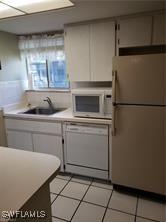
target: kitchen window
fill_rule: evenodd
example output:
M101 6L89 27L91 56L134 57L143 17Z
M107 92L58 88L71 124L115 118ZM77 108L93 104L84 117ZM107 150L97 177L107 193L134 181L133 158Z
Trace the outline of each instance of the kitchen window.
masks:
M29 88L32 89L69 89L69 82L67 78L66 69L66 63L64 49L64 44L63 35L48 35L39 35L24 37L20 37L19 46L21 53L22 58L26 60L29 84Z

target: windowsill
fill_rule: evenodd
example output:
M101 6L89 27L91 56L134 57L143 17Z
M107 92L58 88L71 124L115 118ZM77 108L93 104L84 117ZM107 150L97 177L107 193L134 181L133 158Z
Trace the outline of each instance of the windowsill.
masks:
M68 93L72 91L69 89L56 89L46 88L44 89L28 89L24 91L29 92L63 92L61 93L65 92Z

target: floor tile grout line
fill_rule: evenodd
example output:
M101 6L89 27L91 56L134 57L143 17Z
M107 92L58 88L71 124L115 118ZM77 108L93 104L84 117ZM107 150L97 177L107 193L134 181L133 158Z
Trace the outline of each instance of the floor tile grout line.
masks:
M92 205L97 206L104 208L105 208L106 212L108 209L115 211L126 214L131 216L135 216L137 215L133 214L123 211L113 208L104 207L104 206L97 204L96 204L82 200L82 199L80 200L72 198L66 196L58 195L59 196L65 197L66 198L75 200L80 201L80 203L78 207L79 209L79 207L82 202L87 203ZM161 222L159 221L158 221L148 218L140 216L137 217L145 219L152 221L153 222ZM103 222L105 215L104 213L102 221ZM108 204L112 196L112 193L111 196L108 202ZM60 219L65 220L62 218L58 218ZM72 220L68 221L70 222ZM54 217L56 216L51 216ZM59 217L55 217L57 218ZM66 219L65 221L67 221ZM89 191L89 188L88 189ZM85 194L86 196L86 193ZM77 209L76 210L77 212Z
M83 198L79 199L78 199L64 195L61 194L57 196L63 197L74 200L78 201L82 201L82 202L86 203L97 206L105 208L107 207L99 204L98 204L90 202L83 200L81 199ZM110 209L109 207L108 209ZM88 186L89 186L89 185L88 184Z
M72 177L71 175L70 181L69 179L67 183L59 193L58 195L60 195L62 192L66 187L68 185L72 178Z
M134 214L127 212L117 209L113 208L107 208L118 212L119 212L130 215L135 217L135 214Z
M113 193L113 189L112 191L109 198L105 211L101 222L103 222L105 218L106 213L108 209L109 204Z
M58 196L61 196L66 198L75 200L80 201L80 202L75 212L74 211L74 215L82 202L83 202L93 205L101 207L106 208L107 211L107 209L111 209L115 211L116 211L130 215L135 216L135 214L133 214L119 210L118 209L110 208L97 204L93 203L83 200L86 194L92 185L93 181L92 179L91 183L88 188L86 192L81 200L79 200L75 198L70 197L62 195L61 193L69 183L71 181L72 177L71 178L65 186L57 196L53 202L57 199ZM111 196L111 198L114 190L109 190L112 191ZM109 205L109 200L108 202L108 207Z
M67 180L68 179L64 179L62 178L56 177L55 179L66 181L70 181L71 179L71 178Z
M140 218L152 221L153 222L160 222L162 221L154 220L149 218L141 217L143 216L138 216L136 217Z
M129 215L134 216L136 215L134 214L123 211L113 208L107 208L112 210L115 211ZM160 222L161 221L152 220L154 219L147 218L140 216L138 216L138 217L149 220L156 222Z
M133 222L136 222L137 217L138 217L152 221L157 222L161 222L159 221L158 221L148 218L140 216L137 215L138 208L139 202L139 198L140 198L138 194L137 197L137 202L135 214L135 221Z
M90 185L90 183L85 183L77 181L71 180L71 182L77 183L85 185Z
M93 181L93 178L87 189L85 193L80 201L80 202L77 207L73 215L72 216L71 220L69 221L71 222L75 215L80 206L83 201L83 200L91 186Z
M51 206L55 201L57 199L58 195L56 193L56 196L52 203L51 202Z
M58 217L52 216L52 217L56 219L56 218L61 220L65 222L69 222L69 221Z
M71 179L66 179L58 177L55 178L66 181L69 181Z
M90 183L90 184L85 183L77 181L72 181L72 179L74 176L75 175L71 175L69 180L56 177L59 179L67 181L67 183L60 192L61 193L57 194L52 192L49 192L57 196L51 204L52 205L54 203L58 196L66 197L66 198L75 200L80 201L80 202L73 215L70 221L66 220L62 218L60 218L53 216L52 217L60 219L64 221L71 222L71 221L76 213L82 202L83 202L98 206L105 208L105 212L102 221L103 222L104 219L106 214L107 209L111 209L118 212L124 213L130 215L135 216L135 218L134 222L136 222L137 215L138 203L139 199L139 195L137 195L137 201L135 214L130 213L123 211L117 209L111 208L108 207L113 193L114 189L110 189L94 185L92 185L95 179L93 177L92 179ZM97 204L86 201L83 200L85 196L90 188L91 187L96 187L112 191L108 202L107 207ZM74 198L66 196L65 196L61 194L65 188L71 181L76 183L83 184L88 186L87 190L81 200ZM137 216L140 218L146 219L151 221L154 222L161 222L148 218L143 217L141 216Z
M95 185L92 185L90 183L86 183L72 180L70 181L73 182L86 185L91 185L93 187L95 187L107 190L113 190L113 188L111 189L99 186ZM58 177L58 179L59 179L59 178ZM110 185L111 185L111 184L110 183Z
M71 182L74 182L82 184L90 185L90 183L86 184L88 183L73 180L72 179L74 179L74 176L76 175L72 175L71 178L72 176ZM96 185L91 184L91 186L101 188L108 190L113 190L113 188L111 189L103 187ZM87 179L91 179L88 181L92 182L90 181L95 182L95 179L97 178L91 178L87 177ZM62 180L69 181L70 179L61 178L59 177L55 177ZM112 183L108 184L108 183L101 182L102 185L103 184L104 185L108 185L112 186ZM106 181L108 180L104 180L102 181ZM96 183L101 183L100 182L98 182Z
M72 175L69 181L68 179L68 182L66 184L63 188L58 194L54 193L52 193L57 195L57 196L53 202L50 204L52 205L58 197L60 194L69 183L71 181ZM66 181L67 181L67 180L66 179Z
M136 222L137 218L137 212L138 206L139 196L137 194L137 199L135 212L135 217L134 222Z
M111 189L103 187L102 187L95 185L91 185L92 187L103 188L101 189L112 190L113 192L113 188Z
M106 208L107 206L108 205L104 206L99 204L84 200L81 199L83 198L79 199L69 196L65 195L61 193L60 192L59 196L66 197L66 198L75 200L80 201L82 200L83 202L92 204L98 206ZM87 187L91 186L89 187L94 187L92 186L87 184L83 184L81 185L86 185ZM112 195L113 191L114 190L107 190L111 192L110 197Z
M97 206L104 208L105 208L107 207L99 204L97 204L83 200L81 201L85 203L86 203Z

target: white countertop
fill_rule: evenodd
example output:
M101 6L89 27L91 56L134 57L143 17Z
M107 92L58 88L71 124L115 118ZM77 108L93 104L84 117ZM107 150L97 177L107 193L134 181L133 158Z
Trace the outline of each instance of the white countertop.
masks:
M86 123L103 124L111 124L112 120L110 119L106 119L90 118L74 117L72 114L72 113L71 109L67 109L63 111L56 113L52 115L40 115L26 114L22 114L20 113L29 109L26 108L22 108L24 109L19 109L7 111L6 110L4 116L7 117L19 118L39 120L46 120L63 121L75 122Z
M50 155L38 153L12 149L4 147L0 147L0 215L2 211L7 211L11 210L15 211L20 209L36 192L45 182L49 182L50 177L54 175L60 166L60 161L57 157Z

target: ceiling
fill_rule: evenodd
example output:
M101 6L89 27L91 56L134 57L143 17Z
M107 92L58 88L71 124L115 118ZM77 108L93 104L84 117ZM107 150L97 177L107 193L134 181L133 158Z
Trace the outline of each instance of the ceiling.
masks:
M25 1L19 0L1 0L0 3L0 19L5 18L7 18L21 15L25 15L34 13L41 12L49 10L53 10L57 9L62 8L73 6L73 3L68 0L23 0Z
M142 12L157 10L164 9L164 1L152 0L138 0L140 1L132 0L129 1L125 0L97 0L99 1L93 0L72 0L73 3L75 3L75 6L70 8L61 9L53 11L36 14L23 16L1 20L0 21L0 31L4 31L16 34L25 34L43 32L49 31L62 30L64 26L64 24L94 19L101 18L111 17Z

